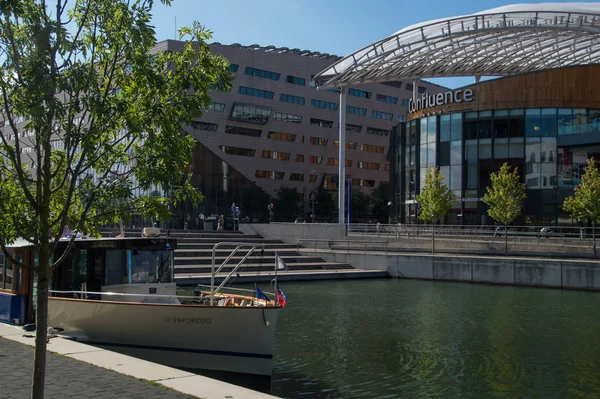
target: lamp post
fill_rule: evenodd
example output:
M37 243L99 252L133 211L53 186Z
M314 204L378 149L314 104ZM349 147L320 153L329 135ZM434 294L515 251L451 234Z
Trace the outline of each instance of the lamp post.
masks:
M391 209L392 201L388 201L387 206L388 204L388 225L391 225Z
M313 179L312 185L312 191L310 195L311 205L311 222L314 223L315 217L315 207L314 209L315 201L315 183L317 179L317 177L316 179L317 174L316 170L311 170L310 173L311 178ZM313 175L315 177L313 178L312 177Z

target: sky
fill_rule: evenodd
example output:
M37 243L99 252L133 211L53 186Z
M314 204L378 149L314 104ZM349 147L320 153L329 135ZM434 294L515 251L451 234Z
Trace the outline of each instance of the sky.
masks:
M239 43L243 45L258 44L262 46L270 45L311 50L344 56L413 24L435 19L473 13L518 2L494 0L429 0L425 1L386 0L174 0L170 8L159 3L155 6L153 23L156 28L157 40L176 39L176 28L190 25L196 20L214 33L212 41L224 44ZM457 87L473 83L474 78L433 79L437 83L450 87ZM527 3L541 3L545 1L527 1Z

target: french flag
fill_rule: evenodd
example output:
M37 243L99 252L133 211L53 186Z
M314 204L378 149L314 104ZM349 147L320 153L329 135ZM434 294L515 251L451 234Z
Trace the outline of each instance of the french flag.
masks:
M283 292L279 286L277 284L277 291L278 305L282 307L282 309L286 305L288 300L286 295Z

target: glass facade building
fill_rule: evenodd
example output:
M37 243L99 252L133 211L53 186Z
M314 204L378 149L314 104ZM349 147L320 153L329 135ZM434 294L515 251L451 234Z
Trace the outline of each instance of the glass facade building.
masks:
M443 222L450 224L494 224L493 219L487 215L487 206L482 200L490 181L490 173L497 172L504 163L517 168L527 192L523 215L515 224L569 224L574 223L562 209L563 199L573 194L573 187L580 183L588 157L600 158L600 108L597 101L588 101L596 107L556 107L485 109L485 99L469 104L461 104L462 111L452 112L452 106L426 109L408 116L409 121L400 124L393 130L391 140L391 165L390 178L393 209L392 217L402 223L418 223L418 205L414 198L423 186L427 168L438 166L454 199L452 208ZM508 86L511 78L505 78L494 84L501 88L504 79ZM580 104L584 101L572 101Z

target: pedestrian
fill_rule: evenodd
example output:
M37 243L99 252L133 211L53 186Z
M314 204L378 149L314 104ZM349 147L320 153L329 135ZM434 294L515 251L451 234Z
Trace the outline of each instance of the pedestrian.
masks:
M220 215L219 219L218 226L217 230L219 231L223 231L224 229L224 216L222 215Z

